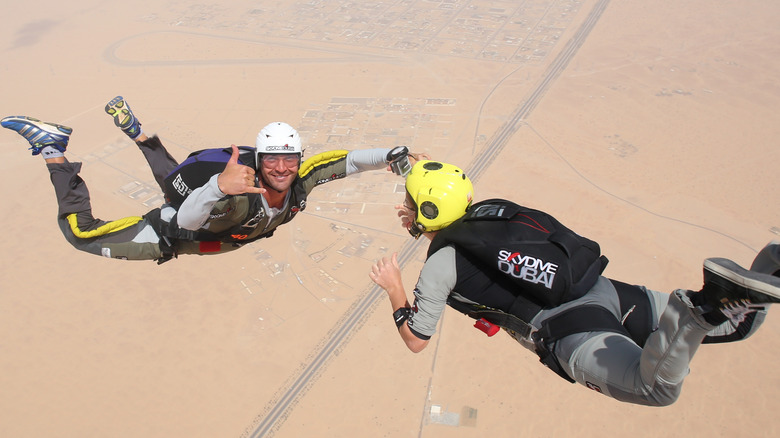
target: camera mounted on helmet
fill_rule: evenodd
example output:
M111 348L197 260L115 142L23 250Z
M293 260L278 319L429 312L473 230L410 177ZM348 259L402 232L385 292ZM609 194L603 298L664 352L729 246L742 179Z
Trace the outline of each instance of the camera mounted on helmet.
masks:
M409 159L409 149L405 146L396 146L388 152L386 159L390 166L392 171L397 175L402 176L406 176L412 168Z

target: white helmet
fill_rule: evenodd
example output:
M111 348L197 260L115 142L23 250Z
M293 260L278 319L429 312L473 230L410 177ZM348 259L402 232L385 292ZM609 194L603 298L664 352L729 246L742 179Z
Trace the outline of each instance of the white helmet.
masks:
M258 134L256 141L256 149L258 157L263 154L302 154L302 145L299 133L293 127L286 123L282 122L272 122L263 128Z

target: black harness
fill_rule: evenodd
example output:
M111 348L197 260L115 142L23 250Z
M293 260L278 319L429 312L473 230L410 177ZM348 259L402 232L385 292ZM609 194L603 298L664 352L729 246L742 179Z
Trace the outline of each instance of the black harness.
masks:
M578 235L544 212L526 208L505 200L493 199L475 204L465 216L438 233L428 250L428 256L447 245L454 245L457 250L458 278L454 291L470 301L487 304L472 304L450 297L447 302L453 308L475 319L482 319L533 341L541 362L570 382L575 381L565 373L552 352L557 341L569 335L591 331L605 331L623 334L642 346L653 329L650 304L646 294L639 287L612 280L619 296L623 322L603 307L593 305L573 307L544 321L537 332L529 322L543 309L555 307L583 296L593 287L608 262L601 254L597 243Z
M241 195L247 198L249 207L246 215L242 220L226 230L216 233L205 230L194 231L180 228L177 223L177 215L170 222L162 221L160 208L155 209L146 214L145 218L150 222L160 237L160 248L162 256L156 261L160 264L177 257L176 244L179 240L203 242L218 242L242 245L273 236L275 228L264 232L258 232L257 227L265 214L261 194L249 193ZM215 174L222 172L231 154L231 149L211 149L194 152L165 178L165 195L171 205L177 209L192 190L205 184ZM284 213L285 217L280 225L291 221L297 213L305 209L307 193L296 178L291 187L288 209ZM253 149L241 146L239 162L255 168L255 156Z

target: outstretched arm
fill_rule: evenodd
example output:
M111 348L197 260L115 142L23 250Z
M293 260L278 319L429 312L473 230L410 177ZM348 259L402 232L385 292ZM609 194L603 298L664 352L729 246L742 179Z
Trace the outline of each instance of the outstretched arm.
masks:
M385 257L375 263L368 277L387 292L393 311L394 312L402 308L411 308L403 286L400 270L397 259L397 253L394 253L390 259ZM405 320L398 329L401 337L407 346L411 351L416 353L422 351L427 345L429 341L421 339L411 332Z
M367 149L350 151L347 156L347 170L346 174L349 175L369 170L378 170L384 168L390 170L387 160L387 156L391 149L387 148L377 148L375 149ZM423 159L430 159L429 155L425 153L414 153L410 152L409 157L412 165L417 161Z
M370 170L379 170L387 167L388 165L386 158L390 149L386 148L377 148L373 149L364 149L351 151L347 154L346 161L346 175L349 175Z

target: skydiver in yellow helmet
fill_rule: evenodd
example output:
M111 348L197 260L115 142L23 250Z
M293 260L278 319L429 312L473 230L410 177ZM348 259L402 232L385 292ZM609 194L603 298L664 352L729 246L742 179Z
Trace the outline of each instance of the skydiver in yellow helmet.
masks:
M607 263L597 243L573 232L550 215L500 198L473 203L474 187L462 168L438 161L418 161L407 176L405 201L397 207L402 226L414 237L424 236L431 240L425 262L413 291L414 299L410 306L403 284L396 253L373 264L369 277L387 292L398 332L410 351L419 352L426 347L447 304L477 320L475 326L490 336L501 329L539 356L541 362L569 382L576 382L619 401L643 405L663 406L675 403L695 352L702 343L717 343L745 339L756 331L766 316L768 304L780 302L780 242L771 242L761 250L748 271L729 259L711 258L704 260L704 286L698 291L679 289L667 294L613 280L601 275Z

